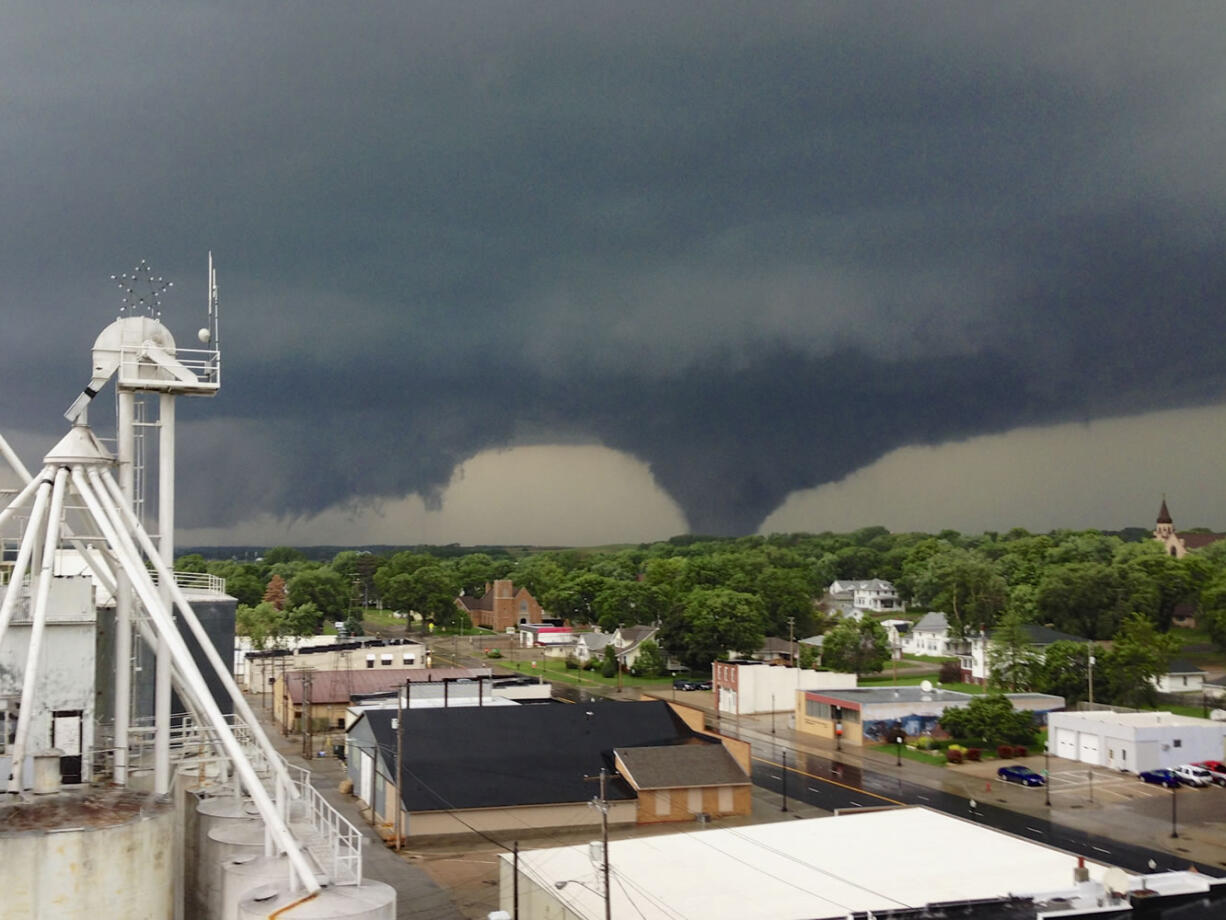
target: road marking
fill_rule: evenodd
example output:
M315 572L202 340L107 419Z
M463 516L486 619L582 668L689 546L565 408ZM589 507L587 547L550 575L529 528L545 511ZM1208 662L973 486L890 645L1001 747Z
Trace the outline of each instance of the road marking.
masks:
M853 807L863 807L860 803L853 801L849 801L849 804Z
M810 786L809 785L808 790L813 792L820 793L822 790L816 787Z
M1096 846L1092 846L1092 849L1105 854L1110 854L1110 851Z
M787 770L810 779L836 786L847 790L865 794L894 805L904 806L906 803L871 791L812 774L792 766L788 766ZM767 765L782 768L782 764L762 758L753 756L753 760Z
M918 795L917 793L916 798L917 798L924 801L930 801L929 797L922 795Z

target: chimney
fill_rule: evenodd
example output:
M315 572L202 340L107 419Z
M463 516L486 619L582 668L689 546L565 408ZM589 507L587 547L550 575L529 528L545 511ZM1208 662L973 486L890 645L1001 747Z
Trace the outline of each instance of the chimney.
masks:
M1085 865L1085 861L1084 857L1078 857L1078 864L1074 871L1074 883L1083 883L1089 881L1089 870Z

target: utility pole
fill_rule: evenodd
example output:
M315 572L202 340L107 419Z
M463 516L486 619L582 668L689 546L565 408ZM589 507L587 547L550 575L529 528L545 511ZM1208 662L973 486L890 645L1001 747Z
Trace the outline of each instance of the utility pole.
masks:
M512 920L519 920L519 845L517 839L513 844L513 905Z
M311 707L312 685L312 673L308 670L303 670L303 708L302 712L303 726L303 757L309 760L312 755L311 730Z
M590 803L602 813L602 867L605 909L605 920L611 920L611 900L610 877L608 845L608 812L609 808L606 793L606 786L608 775L608 768L602 767L599 777L585 777L589 782L598 779L600 786L599 797Z
M782 753L782 771L781 775L782 785L782 801L781 812L788 812L787 797L787 752L785 748Z
M1089 650L1088 659L1088 702L1093 705L1094 699L1093 676L1093 668L1095 663L1094 648L1093 640L1088 643Z
M401 791L402 775L403 722L404 718L403 697L398 687L397 691L396 750L396 770L395 785L396 795L394 823L395 829L395 851L400 852L402 844L402 812L403 808Z
M796 652L794 635L795 617L790 615L787 619L789 630L789 652L791 659L791 666L794 668L798 667L797 653Z

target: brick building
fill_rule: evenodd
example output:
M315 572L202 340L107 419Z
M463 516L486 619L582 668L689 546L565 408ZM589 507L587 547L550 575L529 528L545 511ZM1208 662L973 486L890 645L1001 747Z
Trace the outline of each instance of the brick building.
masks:
M516 628L521 624L541 622L544 614L541 606L525 586L515 589L510 579L500 579L486 585L485 593L480 598L462 595L456 599L457 606L468 614L474 625L501 632Z

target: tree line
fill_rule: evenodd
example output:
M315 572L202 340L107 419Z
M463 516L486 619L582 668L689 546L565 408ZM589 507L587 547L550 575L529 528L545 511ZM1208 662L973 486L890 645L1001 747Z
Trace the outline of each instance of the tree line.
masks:
M454 626L462 615L454 600L461 592L478 597L494 579L508 578L528 588L550 614L608 630L637 623L660 624L660 643L690 667L703 667L726 652L751 653L770 635L804 637L825 631L832 624L818 603L833 580L880 578L893 582L911 610L943 610L955 632L964 636L1014 623L1040 623L1087 639L1108 640L1129 632L1124 627L1138 617L1163 637L1181 606L1197 613L1221 648L1226 648L1226 543L1215 544L1177 560L1141 530L1123 535L1086 531L956 533L892 533L879 526L844 534L786 534L723 539L692 536L623 548L458 552L454 546L375 554L345 549L328 561L312 560L291 547L272 547L259 561L207 560L196 554L178 559L179 570L206 571L227 578L227 589L246 609L240 617L286 632L316 631L323 622L356 618L364 604L415 612L440 627ZM267 596L275 576L284 588Z

